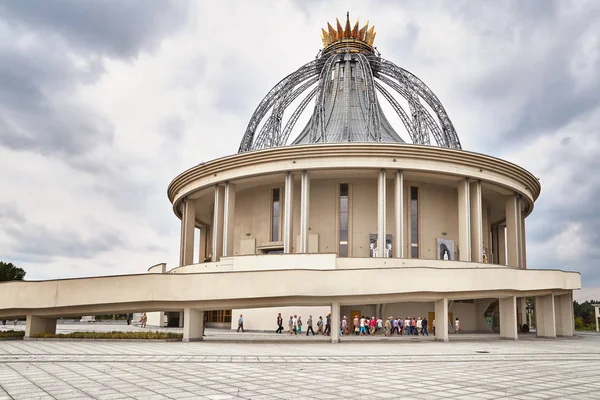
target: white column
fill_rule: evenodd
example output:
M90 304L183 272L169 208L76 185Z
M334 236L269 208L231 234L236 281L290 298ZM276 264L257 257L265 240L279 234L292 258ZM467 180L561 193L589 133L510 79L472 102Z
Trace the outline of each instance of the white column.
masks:
M222 253L224 257L229 257L233 255L234 241L235 211L235 207L236 189L235 185L226 181L224 189L223 216L223 251Z
M340 316L340 306L338 302L331 303L331 343L339 343L340 325L341 321Z
M395 195L394 199L395 211L395 225L394 244L393 253L396 258L404 258L404 211L404 188L403 171L397 170L395 177Z
M377 202L378 216L377 233L378 231L377 257L384 257L385 252L386 238L386 171L382 168L379 173L378 180L378 198Z
M536 296L535 302L536 324L536 331L537 337L554 338L556 337L556 331L554 299L554 294L543 296Z
M596 331L598 332L600 331L599 326L598 320L600 317L600 306L594 306L595 308L595 313Z
M285 189L284 222L284 233L283 237L284 245L284 253L292 253L293 235L293 189L294 185L293 176L291 171L287 171L285 179Z
M516 305L516 297L514 296L504 298L500 298L499 301L500 323L500 337L504 339L518 340L517 316L516 313L517 308Z
M481 181L479 181L470 183L470 219L471 241L471 261L482 263L483 261L483 225L482 204L481 185Z
M517 195L513 195L507 197L505 206L506 214L506 233L507 261L507 265L515 267L520 267L520 246L519 229L520 225L519 200Z
M458 191L458 210L459 252L459 261L471 261L471 229L470 220L470 193L469 178L465 178L462 182L459 182Z
M435 320L436 322L435 337L437 341L448 342L448 299L446 298L435 301ZM430 322L433 323L433 321Z
M310 200L310 181L307 170L303 170L301 178L301 204L300 227L300 253L308 253L309 224Z
M215 185L214 200L214 204L212 234L212 261L215 262L219 260L222 254L223 244L223 237L222 233L223 231L224 197L224 187L217 184Z
M183 211L181 223L182 223L182 230L180 260L180 266L190 265L193 264L194 241L195 227L195 200L187 198L184 201L182 209Z
M556 334L558 336L574 336L574 314L572 296L572 292L562 295L554 296L555 304L555 312Z
M203 340L203 330L204 318L203 311L192 308L185 308L184 311L183 336L182 342L200 341Z

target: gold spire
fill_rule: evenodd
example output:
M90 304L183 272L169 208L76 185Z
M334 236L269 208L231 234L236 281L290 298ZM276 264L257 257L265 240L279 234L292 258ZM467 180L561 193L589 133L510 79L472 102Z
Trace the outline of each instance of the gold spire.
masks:
M322 29L322 41L324 49L325 49L336 43L343 43L349 45L355 43L365 45L372 48L376 33L373 26L369 28L369 21L359 30L359 22L358 18L353 28L350 23L349 14L348 12L347 14L346 22L344 27L336 18L336 25L335 29L330 23L327 23L327 29Z

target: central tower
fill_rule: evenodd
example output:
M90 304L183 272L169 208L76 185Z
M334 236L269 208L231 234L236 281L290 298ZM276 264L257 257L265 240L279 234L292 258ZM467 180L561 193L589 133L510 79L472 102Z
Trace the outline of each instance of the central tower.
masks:
M351 26L348 13L344 27L336 18L336 29L329 22L326 29L321 29L323 48L314 61L309 62L279 82L263 99L252 116L239 148L239 152L296 144L348 142L375 142L410 143L430 145L432 136L437 146L460 149L461 145L453 125L439 100L423 82L411 73L382 58L373 44L377 33L367 23L361 29L358 20ZM384 113L380 101L381 96L395 112L405 130L399 134ZM306 126L293 136L294 127L300 116L312 104L313 112ZM292 113L285 113L288 107L300 96L304 96Z

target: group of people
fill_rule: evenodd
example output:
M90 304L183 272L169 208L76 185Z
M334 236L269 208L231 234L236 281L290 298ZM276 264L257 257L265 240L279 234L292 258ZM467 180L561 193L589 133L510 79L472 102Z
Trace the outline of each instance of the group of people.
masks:
M313 328L313 318L311 314L306 321L306 336L312 333L312 335L319 334L330 336L331 332L331 314L327 314L325 321L321 315L316 322L317 329L316 334ZM287 334L302 334L302 328L304 324L302 320L302 316L294 315L289 317ZM279 312L276 321L278 327L275 332L279 334L283 334L283 326L284 320Z
M340 335L349 335L351 334L364 336L384 334L386 336L398 335L429 336L429 322L426 317L416 317L396 318L392 316L384 320L381 318L362 316L357 316L351 321L344 315L340 323ZM287 334L303 334L302 328L304 324L301 316L295 315L289 317ZM320 334L329 336L331 333L331 314L327 314L325 321L321 315L316 323L317 329L316 334ZM313 318L310 314L306 322L306 333L307 337L311 333L315 335L313 328ZM283 327L284 319L279 312L276 321L278 327L275 333L282 334L284 329ZM455 333L460 333L460 322L457 317L454 324ZM431 324L432 332L435 336L436 323L435 318Z
M346 316L344 316L341 322L340 331L341 335L347 335L351 334L358 335L374 335L383 334L386 336L391 336L395 334L402 335L417 335L429 336L428 328L429 324L427 318L416 317L396 318L392 316L384 320L381 318L362 316L356 316L350 324ZM433 333L435 336L435 319L432 324Z

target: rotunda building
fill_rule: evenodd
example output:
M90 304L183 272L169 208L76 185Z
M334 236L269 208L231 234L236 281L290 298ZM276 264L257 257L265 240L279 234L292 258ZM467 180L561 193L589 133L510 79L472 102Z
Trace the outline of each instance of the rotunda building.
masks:
M423 317L454 330L452 321L459 317L462 331L499 331L502 337L516 339L521 326L528 323L525 296L536 296L537 336L573 335L572 290L580 288L580 274L553 270L527 270L525 219L533 210L541 188L537 177L519 166L491 156L462 150L456 130L440 101L426 85L412 73L382 58L374 46L375 28L350 24L348 16L344 26L339 22L322 30L323 47L318 57L283 79L266 95L251 118L237 154L203 163L180 174L169 184L168 193L175 215L181 219L180 265L169 274L273 271L261 276L261 284L274 286L279 295L259 300L252 308L226 309L215 303L213 310L206 310L209 325L236 328L238 315L243 313L245 329L275 330L275 315L300 315L304 318L331 315L334 328L343 317ZM305 279L282 281L276 270L313 271ZM157 324L176 323L180 313L152 314ZM305 126L294 128L302 114L311 113ZM384 115L382 103L396 115ZM447 341L446 328L437 335ZM254 285L252 278L238 285ZM164 265L149 272L164 272Z

